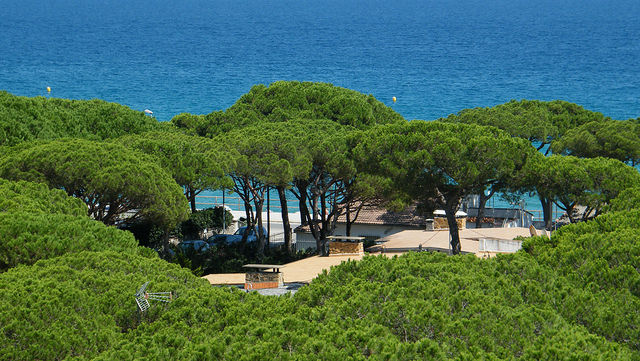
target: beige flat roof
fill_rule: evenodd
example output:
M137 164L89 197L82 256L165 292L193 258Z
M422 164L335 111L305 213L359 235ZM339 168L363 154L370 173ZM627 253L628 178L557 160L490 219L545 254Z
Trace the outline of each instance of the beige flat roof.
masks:
M429 231L425 230L407 230L383 238L378 240L379 244L366 250L371 253L376 253L384 251L386 253L403 253L420 249L420 245L423 250L445 252L449 252L449 229ZM527 237L531 237L530 228L514 227L511 228L485 228L475 229L475 228L459 230L462 253L478 253L479 249L479 240L489 238L511 240L519 236Z
M316 256L309 257L301 260L286 264L279 267L285 283L309 283L321 273L325 270L329 270L333 266L338 265L344 261L353 260L358 260L362 259L363 255L350 255L346 256L336 255L326 257ZM202 277L209 281L212 285L237 285L244 284L245 280L245 273L235 273L233 274L212 274Z
M384 249L385 254L390 256L418 250L421 245L423 250L442 252L449 252L449 230L428 231L424 230L406 230L378 240L384 242L367 250L375 255ZM285 283L309 283L324 271L345 261L362 259L363 255L334 255L326 257L316 256L310 257L284 265L259 265L263 267L272 268L276 267L281 269ZM479 248L479 239L487 238L511 240L519 236L529 237L531 234L529 228L514 227L516 228L496 228L464 229L459 231L462 253L473 253L478 254ZM202 277L214 285L239 285L245 283L245 273L235 273L233 274L213 274Z

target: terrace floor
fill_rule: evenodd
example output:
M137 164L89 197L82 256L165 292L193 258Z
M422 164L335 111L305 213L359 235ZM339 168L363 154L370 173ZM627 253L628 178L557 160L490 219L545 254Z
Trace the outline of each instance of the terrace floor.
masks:
M430 231L422 230L408 230L378 240L382 244L366 249L369 254L383 254L390 257L396 255L419 250L449 253L449 230ZM284 265L281 269L285 283L309 283L321 273L344 261L362 259L363 255L333 255L328 257L314 256ZM479 239L486 238L504 239L511 240L519 236L529 237L531 233L529 228L483 228L479 229L464 229L459 231L462 253L474 253L481 257L491 257L492 254L479 254ZM203 277L213 285L240 285L245 283L245 273L235 273L233 274L211 274Z

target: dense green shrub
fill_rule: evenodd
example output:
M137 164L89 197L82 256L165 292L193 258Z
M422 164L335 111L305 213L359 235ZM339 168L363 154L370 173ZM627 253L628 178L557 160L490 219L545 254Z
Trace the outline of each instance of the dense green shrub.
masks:
M614 212L599 216L593 220L563 227L553 234L552 241L541 242L539 238L527 240L522 246L534 256L538 262L554 269L572 285L572 289L561 294L557 309L568 321L585 326L590 332L627 345L636 352L640 352L640 315L638 311L640 307L640 250L640 210L633 209L625 212Z
M402 342L414 343L427 339L435 341L445 357L468 359L483 358L504 359L529 355L559 355L563 357L580 354L594 358L606 354L612 357L628 354L625 349L607 342L605 338L590 334L581 327L563 319L556 306L558 294L571 292L571 286L550 268L540 265L532 258L523 254L503 256L490 260L479 260L475 256L449 257L439 254L408 254L392 261L383 257L369 258L361 262L350 262L318 278L312 286L297 293L296 298L304 304L348 320L369 320L390 330ZM560 349L558 338L562 340Z
M208 287L206 281L191 276L189 272L168 264L156 257L147 258L120 252L106 251L75 253L52 259L39 261L34 266L20 266L0 275L0 360L48 360L74 358L90 359L110 349L120 342L127 331L138 326L142 322L152 322L175 304L153 303L151 309L140 318L133 295L143 283L150 282L148 292L171 291L179 298L194 288Z
M82 251L100 251L109 249L114 251L145 254L148 256L154 254L151 250L138 248L136 240L130 233L106 226L100 222L92 220L85 216L75 216L64 214L26 213L11 213L1 212L0 217L0 271L20 265L30 265L41 259L53 258L70 253L74 253Z
M87 207L80 199L69 197L63 190L55 189L49 189L45 184L22 181L16 182L0 179L0 193L2 196L0 199L0 212L19 212L42 213L58 213L79 216L83 216L87 214Z
M630 359L635 356L625 345L614 342L563 316L562 309L576 307L573 303L588 295L589 290L577 290L570 281L525 253L484 260L471 256L447 257L441 254L415 253L396 258L373 257L347 262L322 275L293 296L269 297L225 287L212 287L184 270L158 259L113 252L84 252L39 262L30 267L20 266L0 275L0 327L0 359L46 359L78 357L88 359L253 359L358 359L391 360L429 359ZM175 291L176 299L168 304L154 303L149 311L139 318L133 296L139 285L151 280L149 291ZM596 302L592 313L621 314Z
M606 208L609 211L628 211L628 210L640 208L640 187L632 187L634 188L629 188L622 191L620 193L616 198L612 200L610 206Z
M243 273L247 270L242 266L251 263L276 264L283 264L295 261L311 256L311 252L305 252L301 251L293 253L285 251L283 247L275 247L268 250L263 257L258 256L257 246L254 242L245 244L239 243L228 244L224 243L221 244L212 244L209 250L201 252L191 251L184 252L177 247L173 248L174 254L170 261L192 270L196 275L204 275L218 273Z
M556 310L557 295L571 292L571 286L551 269L540 265L531 257L524 254L482 261L472 256L448 257L438 254L419 253L392 259L381 257L368 257L358 262L347 262L322 275L292 297L268 298L254 293L244 294L223 288L201 289L179 299L153 323L146 323L124 336L122 341L101 355L100 359L129 359L140 357L167 359L318 359L359 359L394 360L429 359L631 359L629 350L564 319Z

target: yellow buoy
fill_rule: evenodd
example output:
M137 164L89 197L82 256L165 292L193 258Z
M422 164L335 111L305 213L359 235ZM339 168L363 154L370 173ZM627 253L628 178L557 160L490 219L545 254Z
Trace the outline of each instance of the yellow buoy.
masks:
M47 92L51 92L51 88L49 87L47 87Z
M396 97L394 97L396 96L392 97L393 102L395 103L396 101Z

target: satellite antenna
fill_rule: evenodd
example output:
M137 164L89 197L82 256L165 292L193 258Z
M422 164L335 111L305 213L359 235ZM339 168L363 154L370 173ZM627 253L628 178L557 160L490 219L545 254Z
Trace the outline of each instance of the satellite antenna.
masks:
M150 282L146 282L139 288L135 295L136 302L141 312L145 312L150 306L148 299L164 302L171 302L172 298L172 292L162 292L150 293L146 292L146 289L149 283Z

